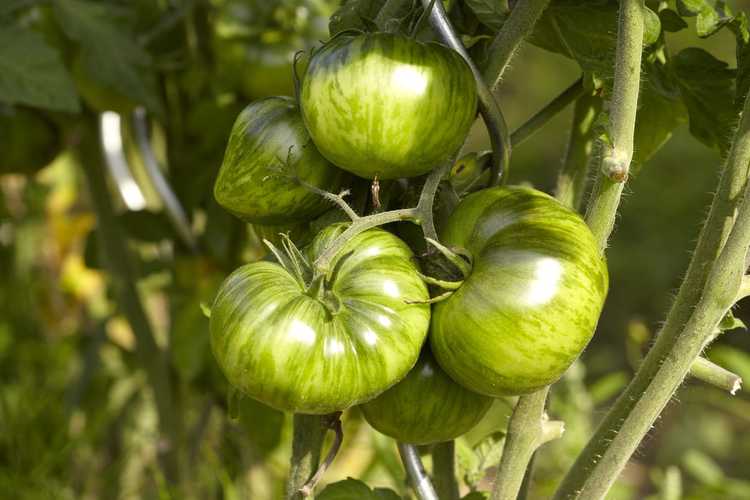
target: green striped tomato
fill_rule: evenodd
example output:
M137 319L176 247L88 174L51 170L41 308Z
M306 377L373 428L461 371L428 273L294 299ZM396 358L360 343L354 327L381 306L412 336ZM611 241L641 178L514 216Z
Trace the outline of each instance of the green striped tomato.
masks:
M214 195L219 204L232 213L249 222L274 225L310 220L331 206L325 199L297 183L282 171L287 160L299 179L322 189L335 192L340 185L344 173L327 162L316 149L305 129L297 107L290 97L273 97L254 102L246 107L239 115L231 132L224 159L214 186Z
M413 254L401 240L386 231L374 229L360 234L349 241L332 262L334 273L323 287L308 286L277 263L259 262L243 266L230 275L221 286L212 308L210 323L212 351L229 382L243 393L280 410L311 414L324 414L343 409L372 399L402 379L415 364L429 328L430 308L425 304L412 304L405 301L425 301L429 296L412 260ZM321 231L304 252L312 263L346 226L338 223Z
M402 442L421 445L452 440L473 428L490 408L493 399L473 392L454 382L438 365L428 347L425 346L416 365L403 380L376 398L361 406L365 418L371 426L380 432Z
M300 101L304 121L317 147L324 156L343 169L365 178L389 179L415 176L426 173L457 150L463 142L475 117L477 104L476 86L470 68L457 52L436 43L425 44L403 36L384 33L370 33L355 36L344 34L335 37L312 56L303 81Z
M528 188L487 188L469 196L461 202L444 227L441 237L443 244L466 248L473 257L472 271L461 287L449 298L433 307L431 346L438 361L451 377L469 389L491 396L514 395L532 392L557 380L584 349L594 332L608 289L608 271L593 235L579 216L544 193Z

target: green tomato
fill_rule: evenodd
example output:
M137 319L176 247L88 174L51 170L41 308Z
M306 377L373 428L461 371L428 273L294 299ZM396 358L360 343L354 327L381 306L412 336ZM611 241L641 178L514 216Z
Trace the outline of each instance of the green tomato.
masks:
M46 166L56 157L60 150L61 144L59 131L52 122L46 119L44 115L37 111L25 108L13 108L6 113L0 110L0 174L9 173L17 173L32 174Z
M403 380L373 400L361 406L365 418L371 426L380 432L402 442L421 445L452 440L474 427L490 408L493 399L468 390L455 382L440 368L429 349L425 346L416 365Z
M428 300L428 292L412 260L413 254L401 240L386 231L374 228L350 239L332 262L334 272L324 283L317 279L308 284L276 263L260 262L245 265L230 275L221 286L212 308L210 323L212 351L229 382L243 393L277 409L309 414L323 414L344 409L372 399L402 379L415 364L429 327L430 309L428 305L410 302ZM341 223L322 230L304 252L312 263L347 226Z
M440 239L446 245L465 248L473 257L472 270L461 287L450 298L434 306L431 335L431 346L438 361L451 377L469 389L491 396L514 395L529 393L556 381L584 349L594 332L608 290L608 271L595 239L579 215L545 194L529 188L487 188L469 196L460 203L444 228Z
M361 177L387 179L416 176L428 172L461 146L475 118L477 103L476 85L470 68L457 52L436 43L425 44L403 36L384 33L373 33L354 36L343 34L335 37L312 56L303 81L300 100L303 118L313 140L322 154L338 166Z
M274 97L252 103L241 112L232 129L223 162L214 186L214 195L219 204L232 213L249 222L270 225L277 225L310 220L330 207L330 202L296 182L289 175L295 175L304 182L328 191L335 191L340 186L344 173L333 166L321 156L308 136L294 101L286 97Z

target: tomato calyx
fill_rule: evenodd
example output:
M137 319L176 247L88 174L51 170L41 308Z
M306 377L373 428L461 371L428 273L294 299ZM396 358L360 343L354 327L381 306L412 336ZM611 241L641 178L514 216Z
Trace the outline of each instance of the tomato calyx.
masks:
M278 262L297 282L305 294L318 301L324 308L330 318L338 314L341 309L341 302L329 285L334 282L336 276L342 264L351 253L347 253L339 259L331 273L326 275L315 272L308 259L293 242L287 233L281 233L282 251L269 241L265 239L263 241L276 258Z
M472 266L472 257L468 250L461 248L449 248L432 238L426 237L425 241L439 253L431 252L426 253L424 264L435 276L419 273L420 278L429 286L444 291L426 301L408 303L424 303L433 304L447 299L462 286L466 278L470 275Z

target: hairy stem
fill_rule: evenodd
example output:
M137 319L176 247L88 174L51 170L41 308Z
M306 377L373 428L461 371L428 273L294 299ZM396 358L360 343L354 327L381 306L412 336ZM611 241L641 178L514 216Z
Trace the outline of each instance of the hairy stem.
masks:
M491 500L514 500L518 497L528 466L535 451L543 444L551 440L561 437L565 427L562 422L549 420L545 412L545 406L549 387L545 387L537 392L520 397L508 426L508 432L503 450L503 455L497 473L491 496Z
M580 209L586 188L586 182L588 178L589 166L597 159L594 153L595 141L595 129L594 124L602 106L602 99L595 95L584 95L576 101L570 134L561 171L557 181L556 198L563 204L577 211Z
M511 134L511 143L513 147L516 147L532 136L548 122L564 109L572 102L584 95L583 79L579 79L571 85L534 115Z
M410 444L398 443L398 450L403 464L410 482L416 493L419 500L440 500L425 470L415 446Z
M730 235L736 239L741 232L750 230L750 220L743 219L736 224L738 208L744 199L750 163L750 99L746 99L741 121L735 135L725 167L706 222L703 227L687 273L665 322L653 346L645 358L634 378L609 411L559 487L556 498L563 499L580 497L588 498L607 490L684 378L715 327L714 317L725 314L724 306L733 304L741 285L748 242L740 250L741 257L735 261L728 256ZM720 276L724 273L737 273L737 276ZM744 202L742 208L746 213L750 208ZM732 297L726 300L726 291L732 292Z
M435 489L438 496L441 500L458 500L459 496L459 491L458 484L456 480L455 457L455 441L449 441L433 445L432 455L433 463L433 480Z
M88 183L91 199L97 218L98 239L102 256L111 278L118 298L118 303L133 331L136 341L135 347L138 360L144 368L155 399L162 442L158 448L162 452L166 477L171 480L176 479L179 473L179 465L177 453L181 437L182 424L179 412L175 404L171 378L166 357L156 342L154 334L137 288L137 273L132 254L129 249L126 236L116 217L111 200L110 190L107 184L102 166L103 154L93 138L93 131L88 131L76 151L78 155Z
M490 89L483 78L482 74L469 55L451 24L440 0L434 3L430 15L430 20L434 30L439 34L443 42L461 55L470 67L475 78L479 101L479 109L490 136L493 154L491 185L497 185L500 181L506 182L508 177L511 148L510 135L502 112ZM421 0L425 8L430 8L431 0Z
M741 388L742 382L742 378L738 375L718 365L703 357L698 357L691 366L689 372L692 377L702 381L720 389L730 392L731 395L735 395Z
M550 0L519 0L501 29L492 42L488 51L487 61L482 72L484 81L488 83L493 90L499 86L503 75L513 55L526 37L531 34L536 23L550 2Z
M320 462L321 449L326 432L326 426L324 422L325 416L316 415L294 414L293 421L293 436L292 453L289 476L287 481L286 498L297 500L305 497L302 490L318 469Z
M633 154L634 133L640 82L642 49L644 28L644 0L622 0L620 8L614 86L610 110L609 133L611 144L604 145L601 167L589 204L586 215L586 220L593 233L600 242L600 247L603 251L613 227L622 192Z

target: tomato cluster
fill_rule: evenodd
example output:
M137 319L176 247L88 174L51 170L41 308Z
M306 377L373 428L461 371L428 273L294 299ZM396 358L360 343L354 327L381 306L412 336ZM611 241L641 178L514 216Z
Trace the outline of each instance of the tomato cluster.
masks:
M466 195L440 229L440 241L463 263L452 270L455 288L447 299L432 305L426 279L411 248L395 234L378 227L349 235L347 223L334 223L319 231L301 251L288 236L270 247L277 260L250 263L233 272L222 285L211 310L211 349L231 384L244 393L280 410L321 415L359 405L373 427L402 441L421 444L450 440L466 432L483 417L495 397L527 393L556 381L586 346L594 331L608 289L607 268L592 234L578 215L544 193L523 187L489 187ZM296 98L270 97L250 104L236 120L214 189L216 199L223 207L252 224L287 224L308 221L330 209L329 194L357 179L413 178L433 170L463 144L477 110L476 86L470 68L456 52L436 43L425 44L404 36L384 33L344 34L335 37L311 56Z

